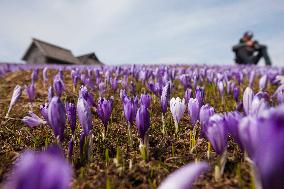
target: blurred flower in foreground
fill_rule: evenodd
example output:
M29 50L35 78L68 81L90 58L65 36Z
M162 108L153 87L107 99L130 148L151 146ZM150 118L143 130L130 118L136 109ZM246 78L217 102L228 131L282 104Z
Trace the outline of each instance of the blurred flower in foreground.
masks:
M57 146L49 146L47 150L42 152L28 151L24 152L21 156L19 160L14 167L13 174L9 177L8 181L5 186L5 189L69 189L73 173L72 168L65 159L63 155L63 151Z
M205 172L209 170L209 165L205 162L199 162L195 163L190 163L175 171L168 176L161 184L158 188L159 189L190 189L197 178L198 176L202 174L202 172Z

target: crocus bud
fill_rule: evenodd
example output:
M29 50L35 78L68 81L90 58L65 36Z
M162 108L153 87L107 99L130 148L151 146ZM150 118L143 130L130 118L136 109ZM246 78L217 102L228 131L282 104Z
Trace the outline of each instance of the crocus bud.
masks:
M75 104L71 103L66 103L66 107L67 117L72 133L73 134L74 134L76 125L76 108Z
M58 97L61 97L63 91L65 87L64 88L64 83L60 76L58 75L57 74L54 78L53 87Z
M251 106L254 96L253 90L249 87L247 87L244 92L243 97L243 107L246 114L247 115L249 115L251 111Z
M116 89L117 91L118 85L118 80L115 76L115 78L110 78L110 80L111 86L115 93Z
M31 102L35 99L36 93L36 91L34 83L31 83L30 85L26 87L26 92L30 102Z
M52 86L51 85L48 89L48 101L49 103L54 95L54 91Z
M198 100L195 98L196 99L190 98L188 104L188 110L191 122L193 127L194 127L196 123L199 118L199 112L200 108Z
M161 99L161 107L163 114L165 114L167 110L168 105L170 96L170 83L168 82L163 88L161 97L160 101Z
M112 111L112 100L108 100L104 98L100 98L98 101L97 112L99 116L99 117L103 123L104 127L105 127L105 131L107 130L107 126L110 119L110 118Z
M45 84L48 80L48 76L47 73L48 69L46 66L43 70L43 81Z
M39 110L42 116L47 123L48 121L48 104L46 103L41 105L40 104L40 109Z
M12 97L10 103L7 114L6 113L6 118L8 117L10 112L12 108L16 103L20 97L22 93L22 87L18 85L16 85L13 91Z
M225 93L224 86L224 85L222 81L218 81L217 84L218 89L222 97L223 95L224 97L224 91Z
M56 97L53 97L49 105L48 110L48 122L53 130L54 134L56 138L59 137L60 141L62 141L64 136L64 132L66 120L66 114L64 106L59 97L55 96Z
M249 77L249 87L252 88L253 86L255 73L256 72L252 71Z
M143 105L138 109L136 116L136 127L137 127L140 138L143 144L145 143L145 137L148 130L150 126L150 116L147 108Z
M88 103L90 107L91 107L95 105L94 98L93 94L89 92L88 91L87 87L85 86L81 86L81 87L79 91L79 98L81 98L81 97L85 99Z
M233 95L236 102L238 102L239 98L239 94L240 92L239 87L235 86L233 90Z
M256 127L258 130L257 142L256 143L253 160L256 166L257 173L260 179L261 184L263 189L278 189L283 188L284 184L284 180L283 179L284 175L283 171L284 163L283 158L284 160L284 154L282 149L284 148L284 106L280 105L267 111L267 115L265 117L258 119Z
M247 116L242 119L239 124L239 134L242 145L248 154L250 158L252 158L254 157L254 153L257 145L258 135L258 128L259 126L257 121L256 118L250 117L252 116Z
M80 98L80 96L77 103L77 112L79 121L81 126L83 130L84 135L89 135L89 134L93 127L92 122L92 115L90 109L90 107L86 100L84 98Z
M143 105L147 107L145 108L149 108L151 103L152 98L151 97L149 94L141 94L141 105Z
M205 132L206 136L212 145L213 148L217 154L221 155L227 147L228 137L228 132L225 124L223 115L219 114L213 114L215 115L211 116L208 122L208 126L206 128Z
M78 81L80 77L80 73L76 70L72 69L71 71L71 75L74 86L76 87Z
M172 98L170 101L170 109L173 117L175 121L177 121L179 123L184 114L184 113L186 109L185 101L183 98L182 100L178 97L176 98Z
M46 124L46 122L42 119L37 116L37 115L30 111L29 114L29 116L25 116L22 120L24 124L28 125L29 127L33 127L32 128L37 126L41 124Z
M202 172L205 172L209 170L209 166L208 163L204 162L198 162L196 163L190 163L180 168L172 173L163 181L162 182L158 189L190 189L197 178L198 176L202 174Z
M206 125L209 120L209 119L215 112L213 107L208 104L205 104L207 105L203 105L200 109L200 113L199 114L201 125L202 127Z
M188 88L187 88L184 95L186 105L187 104L188 104L189 99L192 98L192 89Z
M106 87L104 82L101 82L98 87L99 89L99 93L101 97L105 92L106 88Z
M200 107L202 106L204 102L205 92L203 87L201 87L197 86L196 91L196 97L199 103Z
M70 183L72 179L73 172L71 167L65 159L62 151L59 147L55 146L50 146L46 151L38 152L28 150L21 155L18 161L13 168L13 174L11 174L9 179L4 188L11 189L62 189L66 189L70 188Z
M35 83L38 79L38 69L34 69L31 76L32 83Z
M124 115L127 121L132 125L134 116L132 115L135 113L134 110L134 106L133 102L130 98L126 97L124 99L123 105Z
M243 148L239 134L239 123L243 116L242 114L236 111L235 112L231 112L225 113L224 118L225 118L225 122L226 126L228 129L229 134L233 137L234 141L238 144L241 149L243 149Z
M260 79L259 82L259 87L260 91L262 91L266 88L267 84L267 75L263 75Z
M126 89L121 89L120 92L120 97L122 100L123 102L124 100L124 99L127 95L126 91L124 90Z

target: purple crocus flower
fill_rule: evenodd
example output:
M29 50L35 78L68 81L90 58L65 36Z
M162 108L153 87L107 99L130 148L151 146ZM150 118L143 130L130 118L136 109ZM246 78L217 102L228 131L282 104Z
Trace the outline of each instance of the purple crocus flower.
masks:
M263 75L260 79L259 82L259 90L262 91L266 88L267 84L267 79L268 81L267 75Z
M258 119L257 123L258 133L258 140L254 156L254 161L256 166L256 170L260 180L263 189L278 189L283 188L284 184L284 180L283 179L284 175L283 171L284 163L284 154L282 149L284 148L284 106L282 105L274 109L270 109L265 117Z
M42 152L28 151L24 152L20 157L13 169L13 174L11 174L9 179L4 188L11 189L69 189L73 173L71 167L65 159L62 151L59 147L55 146L49 146L47 150Z
M233 138L235 142L239 145L242 150L243 148L239 134L239 123L243 116L242 114L236 111L234 112L229 112L224 114L225 122L226 126L228 129L229 133Z
M198 100L196 98L194 99L195 98L190 98L188 102L188 111L193 128L194 127L196 123L199 118L199 114L200 108Z
M222 81L218 81L217 84L217 86L221 96L223 97L225 92L224 87L224 85Z
M26 92L30 102L31 102L35 99L36 93L36 91L34 83L31 83L30 85L26 87Z
M101 96L105 93L106 89L105 83L103 82L101 82L98 87L99 89L99 95Z
M266 102L264 98L258 98L256 95L253 99L252 103L251 104L250 114L254 116L257 116L258 117L261 113L269 108L269 106L267 102Z
M48 122L53 130L54 134L56 138L59 137L59 140L62 141L64 136L64 132L66 120L66 114L64 106L59 97L55 96L56 97L53 97L49 105L48 110Z
M48 73L47 75L48 68L46 67L44 68L42 74L43 72L43 80L44 84L48 82Z
M54 95L54 91L52 86L51 85L48 89L48 101L49 103Z
M38 69L34 69L32 73L31 78L32 83L35 83L38 79Z
M284 84L281 85L277 88L272 96L272 97L276 97L279 104L280 104L284 102Z
M95 105L94 98L93 94L89 92L88 91L87 87L85 86L81 86L80 90L79 91L79 98L84 98L88 103L90 107L91 107Z
M9 114L12 108L16 103L20 97L22 93L22 87L18 85L16 85L13 91L12 97L10 103L8 110L8 111L5 117L8 118L9 116Z
M133 111L135 111L134 108L134 103L130 98L126 97L125 96L123 103L123 105L124 115L129 124L132 125L135 117L132 115L135 115L136 112Z
M108 100L104 98L100 98L98 101L97 110L97 114L98 112L99 117L103 123L105 129L105 133L107 130L107 126L110 119L110 118L112 111L113 106L112 102L113 103L111 99L109 100Z
M80 77L80 72L79 74L78 70L76 70L72 69L71 71L71 75L74 86L75 88L76 86L78 81Z
M117 90L118 86L118 80L115 76L115 78L110 78L110 80L111 86L114 92Z
M184 87L185 91L189 86L190 88L190 81L191 83L190 76L191 75L186 74L182 74L184 75L181 75L179 79L180 79L181 82Z
M149 108L151 103L152 98L151 97L149 94L141 94L141 99L140 97L141 102L141 106L142 105L146 106L146 108Z
M192 98L192 89L188 88L187 88L184 95L185 103L188 104L189 99Z
M150 126L150 115L146 106L142 105L141 105L137 112L136 117L136 126L138 130L139 135L142 143L143 145L145 142L145 140L146 134Z
M252 71L249 77L249 87L252 88L253 86L255 73L256 72Z
M39 110L42 116L47 123L48 123L48 104L46 103L41 105L40 104L40 109Z
M32 128L37 126L41 124L46 124L46 121L45 121L39 117L34 113L30 111L29 114L29 116L25 116L22 120L24 124L28 125L29 127L33 127Z
M242 119L239 124L239 134L240 140L244 149L245 149L251 159L254 157L254 153L256 148L258 144L257 142L258 138L258 128L259 126L257 121L255 117L247 116Z
M160 98L161 103L161 107L163 114L165 114L167 110L168 105L170 96L170 82L169 82L163 87L162 91L161 100Z
M209 119L213 114L214 116L215 111L213 107L208 104L204 105L200 108L199 117L201 125L201 137L204 137L205 131L205 129L208 123Z
M199 103L200 107L202 106L204 102L205 92L203 87L201 87L197 86L196 90L196 94L195 95Z
M249 115L251 111L251 107L254 96L253 90L249 87L247 87L244 92L243 97L243 107L246 114L247 115Z
M195 163L190 163L180 168L169 175L161 184L158 188L159 189L190 189L199 175L200 175L204 172L208 171L209 170L209 166L208 163L204 162L199 162Z
M123 102L124 100L124 99L127 95L126 90L125 89L121 89L120 92L120 97L122 100Z
M91 131L93 126L92 123L92 115L90 110L90 106L89 105L85 99L81 97L79 97L77 104L77 112L79 121L81 126L83 130L84 135L89 135L90 131Z
M206 136L212 145L212 146L217 154L221 155L224 152L227 147L228 137L228 132L225 123L224 118L222 114L215 114L209 118L208 125L206 128L205 132Z
M239 96L240 92L239 87L235 86L233 90L233 96L236 102L238 102L239 98Z
M65 87L64 88L64 83L60 76L58 75L57 74L54 78L53 85L53 87L58 97L61 97L63 91Z
M74 134L76 125L76 108L75 104L71 103L66 103L66 107L67 117L72 133L73 134Z

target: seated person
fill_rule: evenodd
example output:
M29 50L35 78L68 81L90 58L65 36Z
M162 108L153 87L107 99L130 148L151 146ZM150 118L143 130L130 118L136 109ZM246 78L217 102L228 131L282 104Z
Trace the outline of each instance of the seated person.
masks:
M236 56L235 60L237 64L257 64L261 58L262 57L264 58L266 66L267 65L271 65L271 62L269 56L267 52L267 47L264 45L258 43L258 41L253 40L253 33L249 31L247 31L247 33L246 31L241 39L240 38L239 44L233 46L232 50L234 51Z

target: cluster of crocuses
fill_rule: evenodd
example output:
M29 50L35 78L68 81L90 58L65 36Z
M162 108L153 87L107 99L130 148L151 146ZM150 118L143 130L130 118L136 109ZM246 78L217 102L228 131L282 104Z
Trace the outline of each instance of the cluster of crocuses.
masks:
M43 86L47 88L48 100L39 107L41 116L35 114L31 105L29 115L23 118L23 122L31 127L35 127L41 124L46 124L51 127L58 144L66 139L65 130L67 121L70 126L72 136L69 136L68 157L72 162L77 117L81 127L80 140L80 155L84 162L91 157L93 137L93 112L96 112L103 126L101 134L103 139L107 141L107 133L114 106L114 99L109 93L110 88L114 95L121 85L120 96L128 132L129 145L133 146L133 141L131 128L135 123L140 139L140 149L143 159L147 160L149 154L148 150L151 106L159 101L162 117L161 131L164 135L167 131L165 125L168 106L174 121L175 133L177 137L180 131L180 124L187 109L190 122L185 124L190 125L190 147L192 151L196 148L196 137L206 138L208 142L208 159L210 159L211 145L219 157L214 169L214 176L217 181L221 178L225 167L227 155L228 136L231 136L234 140L245 153L246 158L250 163L256 186L264 188L281 188L284 184L282 171L284 155L279 149L284 145L284 124L284 108L282 104L284 100L284 85L281 76L284 70L277 68L245 67L191 66L152 66L134 66L108 67L73 67L40 67L33 69L30 86L22 87L17 85L14 89L6 117L8 119L12 108L21 96L24 88L31 104L36 97L36 85L39 80L38 76L39 69L43 68L42 75ZM195 178L202 172L209 170L209 165L203 162L189 164L172 174L161 184L160 188L188 188L192 185ZM222 106L226 106L226 98L233 98L236 103L236 110L228 112L216 112L215 108L211 106L205 97L211 94L215 100L221 101ZM79 91L77 102L63 101L65 95L71 91L65 84L64 71L70 71L73 84L73 92ZM41 164L45 156L50 156L49 152L35 153L31 152L30 158L40 159L38 164ZM48 86L49 79L47 71L55 68L59 72L54 76L52 86ZM172 97L172 92L180 90L180 87L183 91L183 97ZM271 84L278 87L273 94L269 94L266 90ZM138 88L138 81L143 85L142 94L137 94ZM93 92L97 90L100 97L96 102ZM208 95L206 87L212 89ZM197 130L200 125L200 132L197 137ZM68 165L61 169L69 170ZM56 171L46 168L47 172ZM182 87L174 83L181 82ZM16 184L10 187L19 188ZM42 173L37 175L43 179ZM20 164L18 170L22 171ZM255 95L254 90L259 90ZM29 171L26 167L23 171ZM68 181L71 174L68 173ZM41 184L35 188L41 188Z

